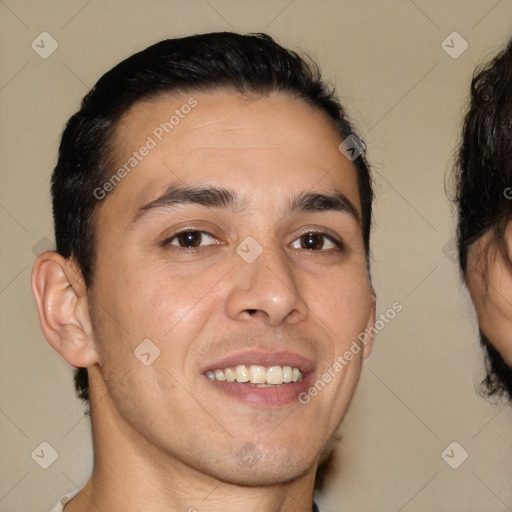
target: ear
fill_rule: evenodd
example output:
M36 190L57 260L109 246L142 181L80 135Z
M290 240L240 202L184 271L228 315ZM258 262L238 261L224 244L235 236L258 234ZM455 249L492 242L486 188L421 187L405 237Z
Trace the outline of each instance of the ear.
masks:
M366 329L366 333L368 333L368 336L364 345L363 351L363 355L364 359L368 358L371 352L373 344L375 332L376 304L376 296L375 291L372 286L371 291L371 301L369 315L367 324Z
M38 256L34 264L32 275L32 292L35 300L42 332L49 344L71 365L77 367L88 367L99 361L94 344L92 326L89 313L86 290L81 273L73 259L69 260L52 251L46 251Z

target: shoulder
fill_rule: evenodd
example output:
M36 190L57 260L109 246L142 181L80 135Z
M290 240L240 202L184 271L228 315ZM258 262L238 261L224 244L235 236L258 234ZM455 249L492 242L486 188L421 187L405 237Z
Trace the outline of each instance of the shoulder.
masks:
M65 504L67 504L73 498L77 495L79 491L78 490L71 493L62 496L51 512L62 512Z

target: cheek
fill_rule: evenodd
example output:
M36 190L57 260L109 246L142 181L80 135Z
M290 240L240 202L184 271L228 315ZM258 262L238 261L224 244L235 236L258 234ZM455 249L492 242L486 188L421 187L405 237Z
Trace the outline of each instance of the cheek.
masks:
M357 272L352 268L339 269L332 272L328 279L324 280L320 285L311 283L309 304L312 311L329 329L331 335L336 334L336 342L344 346L349 343L366 328L371 310L371 290L366 267L358 267Z
M512 338L510 335L510 328L512 324L512 308L507 298L510 294L510 290L507 291L504 277L497 268L489 267L485 280L481 273L477 272L468 272L466 276L466 283L477 314L479 326L493 346L497 349L510 366L512 363Z
M205 329L209 320L222 305L222 299L219 295L218 289L226 270L222 268L213 268L206 272L180 272L176 265L165 263L158 263L153 266L140 264L125 268L119 267L116 280L111 278L110 282L111 286L105 300L112 312L104 321L110 325L105 332L105 338L112 344L111 340L121 337L123 346L131 352L145 339L151 339L161 350L160 358L168 368L181 368L189 350L194 347L194 342ZM128 357L127 364L138 364L132 358Z
M490 268L485 278L480 270L467 271L466 276L466 284L478 318L479 325L487 331L493 329L499 321L500 312L499 309L499 303L494 299L500 296L500 290L496 289L492 280L490 279L494 277L493 269Z

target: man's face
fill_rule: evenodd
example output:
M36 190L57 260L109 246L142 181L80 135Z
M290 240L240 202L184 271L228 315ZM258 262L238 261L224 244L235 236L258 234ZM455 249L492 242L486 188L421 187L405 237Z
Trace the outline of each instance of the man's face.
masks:
M328 119L302 102L282 95L248 99L232 91L194 94L197 104L160 142L152 133L191 97L187 96L164 96L135 105L122 119L114 138L116 171L152 136L157 144L101 203L96 220L96 264L90 306L95 329L95 341L108 394L106 405L133 443L225 481L250 485L283 482L309 470L341 421L356 387L365 348L304 406L298 400L299 393L306 391L348 350L358 334L373 323L374 302L367 268L360 221L361 214L355 167L337 150L341 139ZM253 376L290 380L275 367L297 367L305 379L271 386L214 380L210 376L244 379L244 366L253 368Z

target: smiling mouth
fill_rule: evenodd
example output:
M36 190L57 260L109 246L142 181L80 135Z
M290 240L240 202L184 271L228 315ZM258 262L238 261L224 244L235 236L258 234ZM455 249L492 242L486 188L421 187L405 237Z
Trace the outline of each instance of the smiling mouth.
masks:
M218 381L242 383L252 385L255 387L274 387L284 384L301 382L304 378L303 372L298 367L276 365L272 366L252 365L238 365L234 367L229 367L222 369L208 370L204 375L209 379L213 381Z

